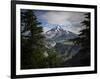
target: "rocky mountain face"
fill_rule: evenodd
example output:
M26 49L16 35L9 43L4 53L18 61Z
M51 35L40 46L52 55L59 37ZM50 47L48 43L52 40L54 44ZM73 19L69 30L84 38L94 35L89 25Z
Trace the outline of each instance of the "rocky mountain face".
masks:
M77 34L74 33L70 31L67 31L62 28L60 27L62 26L57 26L53 28L44 33L45 37L46 37L46 41L50 44L52 44L50 45L54 47L57 43L62 43L67 40L77 38L78 37Z
M70 31L64 29L60 26L57 26L53 28L44 33L45 38L46 37L45 41L46 39L46 44L45 44L48 49L50 50L54 49L54 51L56 51L60 57L61 56L63 59L63 65L61 66L65 67L69 67L82 66L86 65L89 66L90 64L90 54L88 53L84 54L84 51L82 52L79 51L83 48L78 45L76 45L69 39L73 39L79 37L78 35Z
M44 33L46 44L45 44L48 49L52 49L52 48L61 56L62 56L64 62L64 66L69 65L67 64L66 63L66 62L73 58L76 54L77 56L78 51L80 50L80 46L78 46L74 45L73 41L70 41L70 39L73 39L78 37L78 35L70 31L64 29L60 26L57 26L53 28Z
M45 33L46 38L48 39L52 39L56 40L59 39L64 40L76 38L78 36L74 33L69 31L67 31L62 28L60 27L62 26L56 26L56 27L49 30Z

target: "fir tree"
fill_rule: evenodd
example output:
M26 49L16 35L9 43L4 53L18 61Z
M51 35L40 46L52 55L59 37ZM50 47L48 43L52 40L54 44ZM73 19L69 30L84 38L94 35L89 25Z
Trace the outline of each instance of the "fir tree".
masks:
M44 36L40 33L42 33L42 27L40 27L40 24L37 20L36 16L35 16L33 11L31 10L22 10L21 13L21 68L23 69L34 68L43 67L44 63L43 62L44 58L42 53L44 52L44 47L45 49L44 44L44 40L43 42Z
M80 44L82 48L80 51L80 53L81 51L84 58L81 60L82 64L89 65L90 65L90 13L85 14L86 17L84 18L86 18L82 23L85 28L86 29L81 30L81 32L79 36L80 36L80 41L81 43Z
M57 52L53 49L47 49L45 46L45 41L46 43L44 35L42 35L43 30L42 27L41 27L39 22L38 22L33 10L21 10L21 69L27 69L42 68L46 68L57 67L61 66L62 60L62 58L58 56ZM48 56L45 55L47 54Z
M79 52L78 54L77 52L77 55L73 57L74 58L70 61L74 60L74 62L80 62L76 65L90 65L90 13L86 13L85 16L85 20L81 22L81 23L84 28L84 29L81 30L78 38L74 39L71 40L73 41L75 45L79 45L81 48Z

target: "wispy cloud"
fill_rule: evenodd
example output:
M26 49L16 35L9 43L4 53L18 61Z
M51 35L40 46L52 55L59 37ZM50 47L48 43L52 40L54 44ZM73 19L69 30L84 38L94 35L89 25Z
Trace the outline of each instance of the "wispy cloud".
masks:
M61 25L63 29L64 28L65 30L69 30L73 32L78 33L79 31L82 27L81 23L79 22L82 22L84 19L84 13L80 12L76 12L62 11L43 11L41 10L37 12L37 15L39 16L37 16L40 20L44 26L43 30L44 28L44 31L46 31L53 27L54 24L55 25ZM50 23L52 26L52 27L49 27Z
M47 12L43 15L41 16L44 18L48 21L48 23L54 24L65 25L66 25L71 22L79 22L83 20L84 16L82 15L85 13L73 12L67 12L53 11L49 11Z

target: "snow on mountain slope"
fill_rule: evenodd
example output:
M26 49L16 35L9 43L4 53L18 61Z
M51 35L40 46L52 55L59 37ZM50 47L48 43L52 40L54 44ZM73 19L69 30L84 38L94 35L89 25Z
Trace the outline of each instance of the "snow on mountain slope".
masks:
M60 27L62 26L56 26L56 27L51 29L46 32L45 33L45 37L48 39L55 39L53 40L59 39L63 40L76 38L78 36L74 33L69 31L67 31L62 28Z

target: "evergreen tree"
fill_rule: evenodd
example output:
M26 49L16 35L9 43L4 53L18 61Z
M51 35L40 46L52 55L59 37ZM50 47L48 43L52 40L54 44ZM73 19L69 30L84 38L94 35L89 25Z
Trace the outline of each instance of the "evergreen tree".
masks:
M40 27L40 23L38 22L36 16L35 16L33 11L31 10L21 10L21 68L23 69L34 68L43 67L44 63L42 62L44 59L43 55L44 49L45 48L44 45L44 40L43 42L44 36L40 33L42 33L42 27Z
M60 52L58 52L53 48L49 49L46 51L48 52L47 63L48 64L47 67L52 68L57 67L61 67L63 63L63 59L61 55L58 53Z
M42 35L43 30L41 26L40 27L40 23L37 20L36 15L35 17L34 11L30 10L26 10L22 9L21 12L21 69L27 69L42 68L46 68L57 67L61 66L62 60L62 59L58 54L53 48L49 49L48 50L45 46L45 41L46 43L44 35Z
M82 49L79 51L82 52L83 52L84 56L83 54L84 58L82 59L82 63L86 65L90 65L90 41L91 43L90 38L90 13L85 14L86 18L85 16L86 19L81 23L85 26L85 29L81 30L80 38L81 36L80 40L81 44L80 42Z
M81 48L79 52L73 59L76 58L76 60L78 60L80 65L90 65L90 13L86 13L85 16L85 20L81 22L83 27L85 28L81 30L78 38L74 39L73 40L76 45L80 45Z

